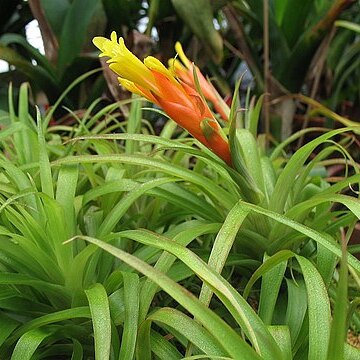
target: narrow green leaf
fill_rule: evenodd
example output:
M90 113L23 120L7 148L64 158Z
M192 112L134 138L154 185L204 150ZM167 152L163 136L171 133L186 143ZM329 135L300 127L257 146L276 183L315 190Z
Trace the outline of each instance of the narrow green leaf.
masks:
M294 280L286 279L287 286L288 292L288 299L287 303L285 319L285 323L289 328L291 336L292 343L294 347L298 339L301 329L303 325L307 310L307 295L306 291L305 282L301 279L297 279L296 282Z
M134 356L137 337L139 316L139 294L140 290L139 285L139 277L136 273L123 272L124 288L124 296L125 316L123 332L120 351L119 356L119 360L132 360Z
M264 94L258 98L255 107L251 107L249 110L248 116L249 118L248 129L254 137L256 137L258 132L258 125L260 117L260 114L264 97Z
M286 326L281 326L277 325L279 326L269 326L269 330L272 335L279 346L282 352L284 360L291 360L293 359L292 355L291 338L290 332L288 327Z
M346 29L351 30L355 32L360 33L360 25L353 22L348 21L344 20L338 20L336 21L335 22L335 26L340 27L342 27Z
M128 121L127 126L127 134L136 134L140 132L142 116L142 112L141 107L142 103L140 99L135 100L137 101L132 102L129 115L127 121ZM139 146L138 142L133 141L129 140L131 141L126 141L125 146L125 153L128 154L134 154L137 150Z
M259 148L254 136L249 130L245 129L236 129L235 139L238 144L238 149L240 158L249 174L255 185L251 184L252 187L257 188L264 194L265 192L264 177L262 171L259 150Z
M103 285L99 284L95 284L94 286L87 290L84 291L88 299L93 325L94 332L95 350L95 355L96 359L101 360L108 360L110 356L111 340L111 323L109 305L108 297Z
M29 331L22 335L16 345L11 357L11 360L31 360L32 356L43 340L51 335L51 333L42 329L36 329Z
M208 263L208 265L221 275L224 265L232 247L238 232L243 222L246 218L249 212L242 207L242 203L238 202L230 211L225 220L216 238L211 251ZM199 298L206 306L209 306L211 299L213 293L209 287L203 283Z
M19 322L7 316L5 315L7 314L0 313L0 347L8 337L13 331L15 329L19 326Z
M60 96L58 96L56 101L54 104L47 113L44 119L43 128L47 129L48 126L56 110L67 95L74 87L90 76L102 70L102 68L98 68L100 69L95 69L85 73L78 77L62 92Z
M151 330L150 334L151 338L151 348L154 354L159 357L160 360L178 360L183 359L183 357L181 353L167 340L162 336L156 332Z
M73 351L72 355L71 360L82 360L83 358L83 348L80 342L75 339L73 339Z
M331 319L330 302L325 285L319 273L309 260L303 257L296 255L296 258L300 265L304 278L307 292L309 321L309 359L325 360L327 357L327 353L330 337L330 323Z
M189 222L188 221L189 227L175 235L173 238L173 241L186 246L193 240L202 235L210 233L216 233L220 229L220 224L209 224ZM140 305L140 321L145 320L146 315L149 309L154 296L159 286L148 278L143 285L141 290ZM164 252L157 261L154 268L164 273L168 272L170 268L177 258L171 254Z
M21 137L21 143L14 146L18 146L17 152L23 154L23 164L31 163L34 158L34 152L36 155L36 135L34 140L35 133L32 133L31 127L33 126L32 119L30 119L29 108L28 89L29 85L27 83L23 83L20 87L19 100L19 113L18 115L19 121L25 125L25 130L20 133ZM33 151L29 151L30 148Z
M0 135L0 141L4 141L7 138L11 136L16 133L20 132L26 129L26 127L24 124L20 123L17 122L5 127L5 128L2 129Z
M29 321L14 331L10 338L9 342L11 343L15 341L20 337L25 334L31 331L46 325L54 323L63 321L64 320L80 318L92 318L88 307L86 306L84 307L72 308L41 316L30 321Z
M277 253L266 259L263 263L254 273L249 280L244 290L244 291L243 295L246 300L249 295L252 287L258 279L269 271L273 270L275 267L282 263L287 261L290 258L294 256L293 252L289 250L282 250Z
M50 197L54 199L54 192L52 178L52 174L49 160L48 155L44 133L43 125L41 115L39 110L37 107L37 128L38 132L39 154L39 161L40 171L41 185L42 191Z
M348 302L348 276L347 255L347 251L345 241L342 242L342 255L339 274L339 279L337 287L335 302L332 321L329 345L328 349L327 360L334 360L343 359L345 355L345 345L347 333L347 324Z
M68 231L69 237L73 235L75 231L76 226L74 222L75 218L74 204L76 189L78 181L79 169L77 165L73 165L67 166L66 165L61 167L59 173L57 181L56 200L61 204L64 211L64 215L68 226Z
M284 276L287 266L287 261L285 260L274 266L262 275L262 279L260 295L259 307L258 314L265 324L272 324L272 320L275 307L276 303Z
M190 250L160 235L144 230L132 230L119 233L121 235L148 245L157 247L167 251L178 257L182 261L200 277L211 289L224 304L241 327L252 343L256 350L264 356L271 358L279 358L279 350L276 344L267 329L251 307L239 293L215 271L211 268Z
M207 355L226 356L227 354L221 346L208 330L204 329L202 326L192 319L178 310L169 308L161 308L161 309L151 314L145 321L154 321L160 324L164 324L168 327L172 328L187 338L190 342Z
M85 41L88 28L90 21L94 14L97 8L98 0L74 0L68 9L62 28L59 44L60 44L58 54L58 68L60 73L62 74L68 66L72 63L76 56L80 54Z
M321 274L326 287L329 288L331 281L333 277L335 268L338 260L338 257L325 247L321 244L317 244L317 256L316 258L317 268L320 274Z
M163 178L151 180L146 183L139 185L133 190L128 193L110 212L104 220L98 230L98 236L102 237L109 234L112 230L129 208L135 201L137 199L148 191L154 188L173 181L177 179L164 177Z

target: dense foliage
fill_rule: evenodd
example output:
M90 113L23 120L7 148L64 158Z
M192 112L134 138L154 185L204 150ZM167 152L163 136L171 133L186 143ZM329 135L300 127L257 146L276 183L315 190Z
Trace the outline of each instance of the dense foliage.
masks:
M358 136L360 127L354 119L359 101L357 55L359 51L358 26L352 21L359 18L358 3L342 0L294 1L184 1L180 0L124 1L18 1L9 1L0 29L0 57L13 64L8 73L1 74L2 79L13 79L13 83L2 82L0 124L0 358L17 360L36 359L234 359L315 360L359 359L360 351L351 340L360 334L359 188L360 176ZM24 26L35 16L38 20L45 40L46 56L30 46L24 38ZM94 35L108 35L115 28L123 39L98 37L94 42L121 80L111 74L106 61L102 61L103 72L99 72L96 49L89 42ZM247 74L239 81L242 65L251 70L252 90L243 90ZM178 39L200 67L195 66L184 54ZM266 27L268 21L270 54L266 60ZM212 85L199 69L219 80ZM329 76L333 79L325 90L321 80ZM231 101L223 101L219 94L231 94ZM45 109L41 106L39 94L46 97ZM156 48L156 57L145 57ZM167 68L158 60L170 60Z

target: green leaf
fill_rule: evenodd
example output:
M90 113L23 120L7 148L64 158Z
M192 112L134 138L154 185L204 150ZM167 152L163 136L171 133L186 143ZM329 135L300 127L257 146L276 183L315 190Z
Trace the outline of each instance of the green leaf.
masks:
M259 148L254 136L249 130L245 129L237 129L235 135L235 140L238 144L237 149L239 158L249 175L252 180L250 187L256 188L264 194L265 192L264 177L262 171L259 150ZM238 169L239 171L242 169Z
M281 30L285 37L290 48L292 48L295 44L304 31L306 31L305 26L306 21L313 13L312 4L313 6L313 0L305 0L300 3L299 1L295 0L288 0L286 1L276 1L276 3L285 3L285 9L283 10L283 14L281 23Z
M137 274L125 272L122 272L124 283L124 298L125 316L123 332L120 351L119 360L132 360L134 356L135 352L135 347L137 339L138 328L139 314L139 294L140 290L139 285L139 277Z
M272 335L279 346L283 354L283 359L286 360L291 360L293 359L292 354L291 341L291 337L289 329L287 326L282 326L279 325L275 326L269 326L269 330Z
M84 307L80 307L63 310L52 313L38 317L26 323L14 331L14 332L9 339L10 344L11 343L18 339L21 336L33 330L35 330L45 325L51 324L56 322L60 322L64 320L80 318L91 318L91 313L90 315L89 307L85 306Z
M69 0L54 0L50 1L44 0L40 0L41 6L45 16L53 31L56 35L59 40L67 12L70 6Z
M65 70L81 52L87 35L88 27L97 7L99 0L73 0L68 10L63 24L59 43L58 60L58 65L59 73L63 74Z
M321 276L309 260L303 257L296 255L296 258L300 265L304 278L306 287L308 302L309 326L309 359L325 360L327 357L327 352L329 344L330 334L330 324L331 318L330 303L326 288Z
M39 154L39 162L40 172L41 184L42 192L46 194L51 198L54 198L54 192L53 185L51 168L47 150L45 138L44 134L43 123L39 109L37 107L37 128L38 132Z
M335 26L340 27L342 27L346 29L351 30L355 32L360 33L360 25L356 24L356 23L344 20L338 20L336 21L335 22Z
M160 360L178 360L183 359L183 357L181 353L177 350L175 346L174 346L162 336L156 332L152 330L150 333L151 348L154 354L159 357Z
M176 256L194 271L211 289L229 310L234 318L242 328L259 353L265 354L271 358L279 358L279 350L268 331L264 325L247 302L239 294L235 289L216 272L200 259L190 250L164 237L148 231L140 230L124 231L118 234L142 243L160 248L169 252Z
M253 274L246 285L243 295L245 299L247 299L250 293L250 291L253 286L258 279L269 271L274 270L275 267L286 261L290 258L294 256L293 252L289 250L282 250L277 253L266 259L263 263Z
M339 279L337 288L331 328L330 338L327 357L327 360L332 360L343 359L345 355L345 345L348 327L347 326L348 300L348 277L347 254L346 244L342 243L342 255L339 273Z
M300 279L295 280L286 279L288 294L288 299L287 303L285 319L285 323L289 328L291 336L292 343L294 348L297 341L303 325L307 310L307 297L305 284L304 280Z
M190 342L207 355L226 356L227 354L221 346L208 330L204 329L200 324L178 310L169 308L161 308L147 317L146 321L154 321L160 325L164 324L168 327L172 328L187 338Z
M260 113L262 108L263 100L265 95L263 93L258 99L256 103L255 107L252 105L247 113L248 121L248 129L252 135L256 138L258 131L258 125L260 118Z
M263 273L263 277L261 285L260 297L258 314L265 324L271 324L276 303L277 299L279 295L280 287L282 283L287 266L287 261L285 260L274 266L266 272Z
M98 283L89 289L84 291L88 299L92 320L94 332L95 350L95 355L96 359L103 360L108 360L110 356L111 340L111 321L110 316L109 303L106 291L102 284Z
M13 331L15 329L19 326L19 322L9 317L5 314L4 313L0 313L0 347L8 337Z
M192 31L202 42L212 59L217 63L221 61L223 54L223 45L221 36L215 29L213 20L214 16L210 0L199 0L190 2L186 0L171 0L176 11L185 23L189 26Z
M31 62L27 60L14 50L4 45L0 44L0 59L6 61L10 64L15 66L18 71L22 73L26 76L33 81L33 85L40 87L51 99L56 99L60 94L59 86L53 77L43 68L39 66L34 66Z
M35 329L25 333L19 340L16 345L11 357L11 360L31 360L32 356L43 340L51 335L51 332L41 329Z
M222 272L224 265L232 247L238 232L243 222L246 218L249 212L249 211L243 209L241 202L238 202L230 211L225 220L222 227L217 235L212 248L209 259L208 264L211 268L220 274ZM210 288L205 284L203 284L199 297L200 300L208 307L213 293Z
M137 99L136 101L132 102L130 110L127 121L129 121L128 122L126 130L127 134L135 134L139 133L141 128L142 114L141 106L142 104L141 100ZM125 142L125 153L128 154L133 154L138 151L139 144L136 142L130 140Z
M83 358L83 348L80 342L75 339L73 339L73 351L72 355L71 360L82 360Z
M56 200L61 204L64 211L65 220L68 226L67 229L70 238L75 232L76 227L75 220L75 214L74 205L76 189L78 183L79 169L77 165L73 165L67 166L66 165L61 167L59 173L57 181Z
M110 233L121 218L135 201L137 199L151 189L176 180L177 179L164 177L163 178L157 179L152 180L145 183L137 186L134 190L130 191L122 200L118 202L115 206L109 213L102 223L98 230L98 236L101 237Z
M30 45L25 37L18 34L7 33L1 36L0 41L1 44L8 46L12 44L16 44L19 45L26 50L32 58L36 61L37 65L43 69L48 75L52 78L55 83L57 80L53 67L46 57L39 52L39 50Z

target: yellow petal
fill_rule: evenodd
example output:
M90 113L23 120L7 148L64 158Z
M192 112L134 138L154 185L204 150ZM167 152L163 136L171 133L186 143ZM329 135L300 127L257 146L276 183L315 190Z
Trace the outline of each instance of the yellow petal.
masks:
M175 58L170 58L168 61L168 65L171 72L176 75L177 71L187 72L187 68L181 64L181 62Z
M97 36L99 37L94 37L92 41L93 41L93 43L99 50L103 51L103 45L105 41L107 41L109 40L103 37Z
M190 60L187 58L183 50L182 46L180 42L176 42L175 47L175 49L181 60L187 69L189 69L191 64Z
M145 58L144 61L145 66L151 70L157 71L165 76L170 80L177 83L172 73L163 65L161 61L160 61L156 58L152 56L149 56Z
M103 52L100 56L108 56L109 58L110 68L122 78L133 82L156 93L157 89L155 80L150 70L125 46L124 40L121 36L118 41L116 32L112 32L110 40L103 37L97 37L93 39L93 43Z
M118 80L121 85L127 90L133 93L137 94L141 96L144 96L144 94L138 89L134 83L126 79L119 77L118 76Z

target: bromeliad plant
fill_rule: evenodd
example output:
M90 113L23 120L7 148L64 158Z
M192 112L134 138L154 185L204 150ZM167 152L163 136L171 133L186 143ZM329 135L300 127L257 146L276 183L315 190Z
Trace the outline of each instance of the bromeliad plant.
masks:
M176 286L172 287L170 282L129 255L95 238L86 238L146 275L149 279L140 294L154 294L155 283L167 292L192 314L218 341L229 357L240 358L306 359L351 358L357 352L344 344L344 340L348 325L345 320L349 301L340 291L336 295L336 266L343 253L337 242L341 239L342 229L347 229L343 242L347 242L360 215L360 203L356 197L342 194L352 184L360 183L359 166L345 150L350 138L341 136L350 131L359 132L358 128L347 128L326 132L301 148L290 158L282 155L286 146L307 132L325 130L321 129L308 129L294 135L267 155L262 136L256 136L261 102L248 104L249 111L239 113L236 93L229 116L228 127L222 130L210 112L202 94L204 85L195 66L184 60L184 65L193 72L182 77L176 64L168 70L157 60L150 57L141 62L127 50L122 40L113 35L111 39L97 38L93 41L101 50L103 56L110 56L110 66L120 77L119 82L129 90L141 95L163 108L168 115L220 158L216 158L205 148L199 151L178 142L162 139L158 137L123 134L103 137L109 139L153 142L158 147L151 160L135 154L114 156L119 162L156 169L160 173L177 177L191 184L190 192L182 193L174 191L171 197L196 202L194 195L205 200L208 206L193 207L193 216L206 220L215 215L222 217L223 224L209 250L207 265L203 262L190 250L186 249L187 241L176 244L168 237L141 230L123 231L116 235L166 251L158 261L155 269L168 272L176 258L166 252L173 254L190 268L204 282L199 297L202 304L209 305L214 291L233 317L227 320L235 327L239 326L257 354L251 351L238 339L239 349L232 348L217 331L218 324L198 314L196 306L182 298ZM256 316L235 290L227 285L227 296L221 291L223 287L215 281L225 266L231 252L264 262L249 281L244 293L246 298L256 279L263 277ZM149 339L145 348L138 342L138 359L148 358L157 346L152 343L159 336L149 332L151 320L143 322L149 307L140 301L140 334L146 333ZM350 163L352 175L332 185L318 174L326 171L325 164ZM168 163L164 151L169 148L176 149L186 158L193 157L192 170L180 169L178 165ZM355 283L359 284L360 263L352 254L343 255L343 269L348 265ZM169 331L185 346L184 334L172 320L176 314L169 315L164 328ZM339 285L341 289L347 286L343 270ZM349 312L354 327L358 323L358 315ZM220 352L200 349L208 355L224 355ZM336 303L331 321L330 299ZM70 163L81 161L81 157L63 160ZM344 159L330 158L339 151ZM338 145L330 139L340 135ZM201 175L206 169L209 180ZM188 346L187 354L191 354L193 347ZM333 207L334 203L342 204L340 208ZM319 152L313 153L326 144Z
M174 123L168 122L159 136L154 136L142 118L141 102L135 99L125 120L119 124L115 113L117 103L91 116L95 105L90 107L76 128L48 128L49 114L44 118L38 116L36 127L29 116L23 99L17 114L12 103L0 137L2 147L0 185L0 314L1 322L0 357L21 360L43 358L150 359L177 360L194 354L194 358L257 359L356 359L360 352L344 342L349 321L353 330L359 331L359 316L354 310L358 304L360 262L340 247L338 241L345 244L360 213L358 198L341 194L360 182L359 167L346 150L350 128L327 132L307 144L289 158L285 152L286 146L303 134L297 134L267 153L261 136L256 135L261 101L248 103L248 111L236 111L238 104L236 93L226 127L222 129L203 98L197 69L193 68L194 85L181 83L180 77L150 58L148 67L129 54L123 45L102 38L98 42L113 55L112 65L119 73L125 86L161 106L200 141L182 137L174 138ZM347 163L350 175L333 184L326 177L326 165ZM106 124L111 121L124 133L106 134ZM57 142L54 134L65 133L65 141L74 134L77 138L65 144ZM125 58L124 66L132 65L127 74L119 64ZM194 140L201 150L189 146ZM143 76L136 66L147 69ZM255 281L262 277L261 288ZM342 257L340 271L336 266ZM252 307L246 300L251 295ZM330 139L338 137L338 145Z

